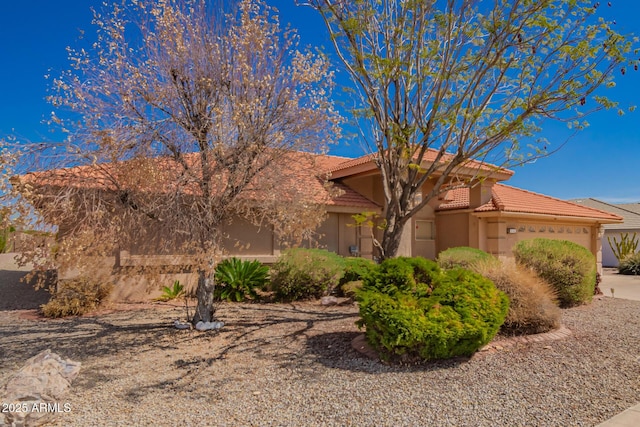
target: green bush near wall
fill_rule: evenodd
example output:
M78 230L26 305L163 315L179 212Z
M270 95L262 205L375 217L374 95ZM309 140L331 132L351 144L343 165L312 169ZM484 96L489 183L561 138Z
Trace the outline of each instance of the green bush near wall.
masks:
M361 318L357 325L366 328L366 338L370 345L375 348L383 359L399 359L404 361L437 359L471 355L491 340L504 322L508 309L508 297L498 290L491 281L473 272L458 268L442 272L435 262L420 258L401 258L384 260L366 276L361 290L357 292Z
M344 272L340 280L340 285L350 282L362 280L366 274L370 271L370 269L376 266L374 261L370 259L357 257L348 257L344 259Z
M453 247L443 251L438 255L437 262L440 268L447 269L458 267L465 268L473 270L473 265L480 263L488 263L492 261L498 262L497 258L490 254L477 248L465 247Z
M293 248L283 252L271 269L271 288L275 293L275 298L280 301L290 301L319 298L332 292L338 285L344 273L345 265L344 258L332 252L320 249Z
M557 293L558 299L562 307L570 307L590 302L593 296L596 283L596 276L597 270L595 257L588 249L576 243L564 240L556 240L541 238L524 240L517 243L513 250L516 262L535 271L538 276L550 284Z

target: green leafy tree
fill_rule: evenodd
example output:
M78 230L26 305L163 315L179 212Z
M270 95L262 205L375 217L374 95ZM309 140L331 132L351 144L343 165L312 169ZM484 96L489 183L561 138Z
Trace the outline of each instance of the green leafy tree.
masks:
M403 229L409 219L440 193L453 188L470 186L490 177L493 169L486 164L509 167L549 154L546 141L533 139L543 120L561 120L577 130L585 125L584 117L597 110L617 106L596 89L613 85L613 74L637 67L629 58L635 41L618 34L611 24L598 17L598 2L579 0L515 0L510 2L475 0L297 0L298 4L311 6L322 15L337 54L354 82L360 109L356 111L358 122L381 173L386 204L385 223L381 244L383 257L392 257L397 253Z

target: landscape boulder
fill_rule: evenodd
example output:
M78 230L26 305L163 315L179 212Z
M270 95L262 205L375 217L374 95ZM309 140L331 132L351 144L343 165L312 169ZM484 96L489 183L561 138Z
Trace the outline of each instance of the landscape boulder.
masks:
M0 427L36 426L48 420L54 413L69 412L71 408L70 404L62 399L67 392L72 382L79 374L81 363L64 359L47 349L27 361L25 365L12 376L0 392L0 401L3 406L0 415Z

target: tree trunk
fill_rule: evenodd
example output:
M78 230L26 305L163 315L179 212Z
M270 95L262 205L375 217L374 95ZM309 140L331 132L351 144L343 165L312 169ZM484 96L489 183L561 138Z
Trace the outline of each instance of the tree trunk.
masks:
M208 274L202 270L198 270L198 284L196 292L197 302L197 306L192 321L193 325L200 321L206 322L210 322L214 320L215 309L213 301L215 285L215 281L212 275Z
M384 228L381 246L382 246L381 254L381 261L385 259L396 257L401 241L402 236L407 219L397 217L396 215L388 213L386 217L387 224L393 224L393 226L388 226Z

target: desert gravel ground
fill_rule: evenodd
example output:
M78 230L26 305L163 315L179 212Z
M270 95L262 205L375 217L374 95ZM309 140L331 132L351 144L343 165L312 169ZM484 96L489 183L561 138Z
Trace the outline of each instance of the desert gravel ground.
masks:
M497 351L479 353L471 359L433 362L417 366L387 366L353 351L350 341L360 333L354 324L358 311L353 305L324 308L319 303L281 304L222 304L218 316L227 323L220 332L180 331L171 326L174 319L184 317L184 309L167 305L118 306L119 311L63 320L43 320L26 310L0 310L0 385L29 358L47 347L64 357L83 362L82 369L64 403L71 403L71 412L58 414L50 425L61 426L190 426L594 426L640 401L640 301L602 298L587 306L563 310L563 322L574 333L560 341L512 345Z

